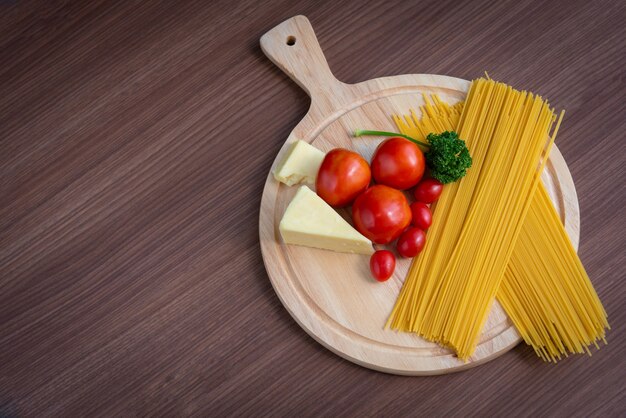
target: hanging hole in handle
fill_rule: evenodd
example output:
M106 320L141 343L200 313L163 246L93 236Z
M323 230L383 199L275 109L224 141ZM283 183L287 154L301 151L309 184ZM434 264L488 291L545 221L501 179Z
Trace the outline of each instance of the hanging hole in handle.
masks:
M293 36L288 36L286 42L286 43L288 46L292 46L295 45L296 41L296 38Z

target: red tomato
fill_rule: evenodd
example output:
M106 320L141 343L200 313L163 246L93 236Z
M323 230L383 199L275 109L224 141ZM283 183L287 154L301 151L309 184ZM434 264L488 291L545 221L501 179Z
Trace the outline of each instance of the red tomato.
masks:
M415 189L414 192L415 199L419 202L427 203L431 203L437 200L440 196L442 192L443 188L443 184L437 180L432 178L428 178L420 182Z
M400 235L400 238L398 239L397 246L398 253L402 256L408 258L416 256L420 252L421 252L425 244L426 237L424 231L416 227L410 227Z
M319 196L330 205L334 207L342 207L347 205L353 201L357 196L367 188L371 180L371 173L370 168L366 161L357 153L344 149L334 149L327 153L320 167L316 180L316 191Z
M423 154L416 144L404 138L398 137L392 137L382 142L376 150L371 163L372 175L377 183L386 185L401 190L407 189L414 186L419 182L423 175L425 167L425 159Z
M357 197L353 204L352 209L353 220L357 230L374 242L380 244L385 244L395 240L411 222L411 211L405 196L402 192L384 185L374 185Z
M379 282L383 282L389 279L393 273L395 269L396 262L394 254L390 251L386 250L378 250L371 256L370 261L370 269L373 277Z
M430 209L425 203L419 202L415 202L410 205L412 216L412 224L417 227L423 230L427 229L431 226L432 222L432 214Z

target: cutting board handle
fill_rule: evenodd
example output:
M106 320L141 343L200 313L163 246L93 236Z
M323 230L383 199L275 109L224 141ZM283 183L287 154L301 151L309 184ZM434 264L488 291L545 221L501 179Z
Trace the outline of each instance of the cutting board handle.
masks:
M299 15L286 20L263 35L260 40L261 48L267 57L287 74L311 96L313 105L324 103L333 107L341 102L341 91L346 89L347 85L337 80L332 74L309 20L304 16Z

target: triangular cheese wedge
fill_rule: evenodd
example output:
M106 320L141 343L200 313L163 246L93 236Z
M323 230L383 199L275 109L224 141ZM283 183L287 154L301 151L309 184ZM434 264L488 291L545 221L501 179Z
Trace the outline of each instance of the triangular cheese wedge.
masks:
M371 241L362 235L347 222L330 206L325 202L314 192L306 186L301 186L287 208L280 223L279 229L285 243L312 247L341 252L365 254L372 254L374 250Z
M317 174L321 164L325 156L324 152L301 140L298 140L291 145L287 154L282 160L274 172L274 176L277 180L290 186L302 183L315 184Z

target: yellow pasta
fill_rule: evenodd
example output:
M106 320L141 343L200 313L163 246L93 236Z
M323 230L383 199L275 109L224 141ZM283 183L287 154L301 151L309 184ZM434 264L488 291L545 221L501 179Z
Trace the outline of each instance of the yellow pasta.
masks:
M605 329L609 327L606 313L571 243L545 188L540 186L535 194L520 235L516 244L497 297L525 341L533 347L539 356L547 360L555 361L568 353L590 353L588 346L593 344L597 347L597 340L605 341Z
M445 188L433 220L434 227L429 230L430 251L425 251L412 265L399 298L399 306L410 304L408 314L392 315L391 327L401 330L416 332L431 340L451 346L461 359L467 359L473 352L499 286L532 195L538 182L536 166L546 148L546 135L555 119L554 114L545 101L534 95L514 90L507 85L489 80L481 79L473 82L459 125L459 136L465 139L473 157L473 167L462 180ZM411 294L411 299L403 299L402 294ZM438 219L441 213L446 217L445 221Z
M535 136L536 142L541 143L541 135L546 136L554 115L544 103L542 117L526 119L527 124L534 121L534 130L522 124L524 116L531 117L541 99L534 97L535 109L530 104L533 97L490 81L480 80L473 84L467 99L471 106L463 114L464 102L450 106L435 96L421 108L422 119L413 112L403 119L394 115L394 121L402 133L423 141L428 133L455 130L466 140L474 158L473 175L470 185L447 184L434 212L434 222L428 234L429 242L421 255L414 261L388 323L395 329L415 332L456 349L461 358L467 358L472 352L489 310L495 293L525 341L545 360L555 360L568 352L588 352L587 346L603 338L608 325L605 312L572 246L543 185L536 186L541 167L534 175L526 176L526 204L521 198L514 202L500 199L501 209L513 212L505 229L481 215L474 197L477 187L506 187L506 181L493 182L493 177L480 176L480 170L498 168L495 154L486 165L487 153L493 151L485 139L499 135L510 139L510 148ZM494 237L494 227L510 238L493 249L486 240L488 236ZM464 263L462 257L470 255L482 262L482 269L476 268L476 262ZM523 176L523 170L514 161L510 167L519 169L511 177ZM495 196L482 193L482 204ZM520 116L516 124L511 113ZM475 245L480 239L488 245ZM476 275L489 274L488 279ZM483 229L491 223L491 230Z

